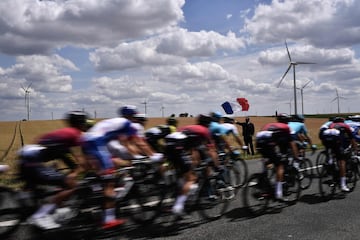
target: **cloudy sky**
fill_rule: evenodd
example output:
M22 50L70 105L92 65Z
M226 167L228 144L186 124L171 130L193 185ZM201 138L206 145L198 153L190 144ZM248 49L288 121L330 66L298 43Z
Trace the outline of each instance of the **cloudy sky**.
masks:
M353 0L150 0L0 0L0 106L2 111L0 121L27 119L27 110L24 90L28 91L30 111L30 119L60 119L67 110L84 110L99 118L115 117L117 108L125 104L135 105L142 111L153 117L187 112L193 115L222 109L221 104L225 101L234 102L237 97L246 97L250 104L249 112L238 112L237 116L252 115L270 115L277 111L294 113L293 73L291 69L279 86L279 82L289 65L289 59L285 45L286 40L292 61L317 63L296 66L297 101L297 112L302 113L301 89L303 89L304 109L305 114L338 112L336 96L338 91L341 112L360 112L359 98L360 90L360 1Z

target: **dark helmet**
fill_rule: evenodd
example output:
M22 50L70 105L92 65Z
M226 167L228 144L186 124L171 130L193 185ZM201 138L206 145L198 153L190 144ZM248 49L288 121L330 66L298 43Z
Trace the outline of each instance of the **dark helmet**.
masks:
M208 127L213 120L214 119L210 116L201 114L197 117L197 123L200 125Z
M86 122L88 118L88 114L86 112L82 111L71 111L67 113L66 114L65 119L68 124L73 127L80 128L86 126Z
M136 106L131 105L128 105L124 106L120 108L119 107L118 114L121 116L133 116L138 113Z
M276 118L278 122L283 123L288 123L290 120L291 119L289 115L285 113L282 113L278 114Z
M213 119L213 120L218 122L223 117L221 113L217 111L215 112L211 112L210 115Z
M292 120L296 122L302 122L302 124L305 120L304 116L300 114L295 114L297 115L292 116Z
M344 122L346 120L342 117L335 117L333 120L334 123Z
M176 127L178 123L177 119L173 117L169 117L166 122L168 124L166 125L175 126Z

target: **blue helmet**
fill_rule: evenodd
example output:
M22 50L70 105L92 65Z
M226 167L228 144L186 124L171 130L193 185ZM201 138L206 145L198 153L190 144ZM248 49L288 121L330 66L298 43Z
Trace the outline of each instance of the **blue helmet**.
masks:
M133 116L137 114L138 112L136 106L131 105L127 105L125 106L124 106L120 108L119 107L118 114L121 116Z

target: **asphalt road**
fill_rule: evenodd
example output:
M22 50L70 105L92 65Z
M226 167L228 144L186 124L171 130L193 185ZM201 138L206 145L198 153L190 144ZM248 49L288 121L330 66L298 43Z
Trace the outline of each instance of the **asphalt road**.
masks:
M217 239L221 240L232 239L267 240L265 239L314 240L337 240L341 239L352 240L360 239L360 230L359 226L360 220L360 193L359 186L351 193L345 195L341 194L336 198L326 202L322 201L319 195L318 179L315 178L310 188L302 192L300 200L296 205L289 206L279 203L272 203L270 209L266 214L256 217L251 217L243 207L241 190L232 202L227 212L222 218L215 221L205 222L196 217L184 220L176 226L168 227L164 227L161 221L146 227L140 227L135 225L130 222L120 231L113 236L99 239L112 239L116 240L129 239L166 239L170 240L187 239ZM60 233L50 236L43 234L34 234L26 226L22 226L20 230L13 235L11 239L25 240L30 239L69 239L71 238ZM260 162L256 160L248 161L250 173L259 171L261 168ZM81 239L74 236L74 239Z

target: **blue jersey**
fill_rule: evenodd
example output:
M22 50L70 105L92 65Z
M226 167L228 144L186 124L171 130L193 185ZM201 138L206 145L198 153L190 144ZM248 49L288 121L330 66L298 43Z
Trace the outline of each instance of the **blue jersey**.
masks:
M302 134L307 135L308 132L306 127L304 123L298 122L289 122L288 125L290 129L292 137L296 140L298 140L298 134Z
M356 122L351 120L346 120L345 123L349 125L351 129L353 137L357 143L360 143L360 122Z

